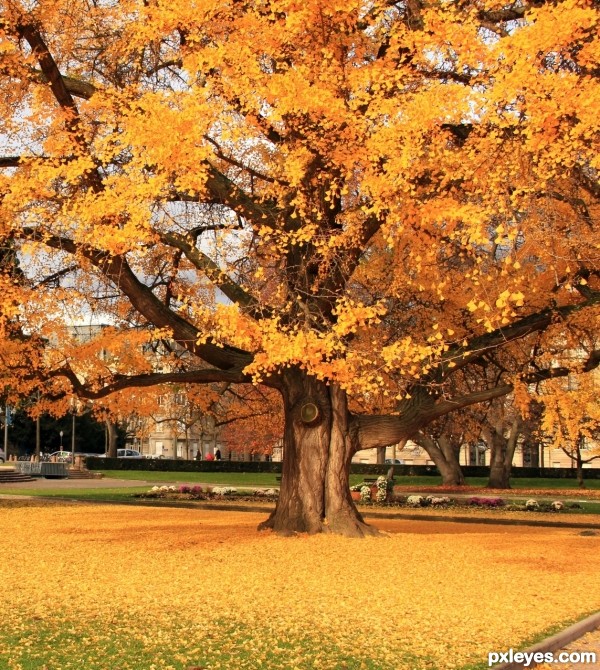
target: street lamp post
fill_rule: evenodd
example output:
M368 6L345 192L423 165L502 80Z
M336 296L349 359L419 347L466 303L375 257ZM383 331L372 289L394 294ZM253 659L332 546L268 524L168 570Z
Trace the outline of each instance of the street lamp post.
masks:
M9 414L9 409L7 404L5 407L4 434L3 439L4 453L4 457L8 462L8 436Z
M59 432L60 438L60 451L62 451L63 447L63 436L64 432L62 430Z

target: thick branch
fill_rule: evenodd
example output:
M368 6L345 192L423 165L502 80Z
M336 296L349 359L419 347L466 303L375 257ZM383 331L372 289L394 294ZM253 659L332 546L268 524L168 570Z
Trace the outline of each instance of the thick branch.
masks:
M215 262L189 241L189 237L173 232L160 233L160 239L167 245L178 249L183 252L188 260L198 269L205 273L206 277L217 287L233 302L244 308L246 313L255 318L260 318L259 305L255 298L224 273Z
M265 225L274 225L281 212L271 203L262 201L252 197L209 163L204 163L207 170L207 177L205 186L210 196L210 202L225 205L247 220ZM169 200L175 202L208 202L205 198L174 190L170 195Z
M73 96L88 100L89 100L96 91L96 87L92 84L88 82L61 74L60 76L67 92ZM33 70L33 74L43 83L51 83L48 77L43 71Z
M447 377L457 370L465 367L479 358L487 352L493 350L510 342L521 339L535 332L539 332L548 328L552 323L584 308L600 304L600 292L591 292L590 296L584 302L555 308L548 308L534 314L528 315L508 326L500 328L473 339L466 346L451 348L444 357L443 368L443 375Z
M17 25L17 32L20 37L25 39L31 48L33 53L38 60L43 78L47 80L56 99L60 106L71 111L74 119L78 116L78 111L72 96L66 86L62 76L39 31L36 27L30 24Z
M449 399L435 401L434 397L416 393L412 399L403 401L400 413L396 415L363 415L354 417L358 430L360 449L389 446L411 437L419 430L438 418L463 408L505 396L514 391L514 384L506 383ZM527 385L551 379L568 376L574 370L564 367L556 367L525 374L519 380ZM589 372L600 366L600 351L594 351L579 370Z
M81 254L87 259L128 298L133 307L150 323L158 327L171 329L175 340L184 348L208 363L222 370L241 370L251 362L252 357L249 353L233 347L219 346L211 341L200 343L201 337L200 331L196 327L174 312L155 295L150 288L141 282L131 269L124 256L113 256L88 247L79 246L71 239L50 235L43 238L44 244L52 248L58 249L73 255ZM32 229L24 229L23 232L30 237L37 237L39 231Z
M128 376L116 375L113 381L95 392L83 384L71 368L65 367L52 373L52 377L64 377L69 380L75 392L79 397L92 400L106 397L113 393L129 388L140 388L154 386L161 384L174 383L184 384L191 383L201 384L218 382L241 383L249 383L251 379L238 371L227 371L212 369L195 370L183 372L161 373L153 373Z
M66 127L79 151L83 154L88 153L88 148L83 131L81 127L78 109L54 59L36 26L29 23L16 25L17 35L27 41L40 66L43 77L47 79L53 94L58 103L68 114L68 119L66 123ZM97 171L92 169L86 177L86 181L97 193L103 189L102 181Z

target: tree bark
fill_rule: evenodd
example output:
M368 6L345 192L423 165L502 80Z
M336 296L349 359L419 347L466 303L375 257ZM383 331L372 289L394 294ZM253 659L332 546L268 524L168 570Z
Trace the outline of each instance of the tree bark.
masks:
M465 485L465 480L458 459L457 453L452 447L450 441L442 437L439 438L437 442L427 434L420 432L413 439L424 449L433 461L442 476L442 484L446 486L461 486Z
M520 428L520 421L516 418L512 424L508 438L504 436L503 425L495 426L490 430L486 431L487 440L491 450L491 458L489 478L487 488L511 489L510 480L513 460Z
M576 452L576 466L578 486L579 488L584 489L585 487L583 467L583 462L579 445L577 445Z
M112 458L115 458L117 455L117 432L116 425L111 421L107 419L105 422L106 426L107 434L107 455Z
M348 411L346 393L336 385L327 385L297 369L291 369L282 374L281 381L285 418L283 467L279 500L275 510L259 528L272 530L280 534L329 532L354 537L379 534L377 530L366 524L351 499L349 488L349 474L351 458L357 449L358 426Z

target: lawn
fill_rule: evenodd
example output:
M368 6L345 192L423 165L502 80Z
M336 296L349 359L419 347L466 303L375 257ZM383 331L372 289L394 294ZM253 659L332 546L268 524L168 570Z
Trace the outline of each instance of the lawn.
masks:
M0 603L0 667L12 670L108 670L186 670L190 668L222 669L305 670L439 670L487 667L487 652L514 649L554 628L597 610L600 605L599 536L582 536L573 530L373 520L389 536L356 540L330 536L282 538L255 530L263 514L43 502L0 501L3 597Z
M133 480L142 480L150 482L184 482L189 483L200 482L218 485L261 487L267 487L279 485L276 474L270 473L184 472L169 472L112 470L113 471L101 471L105 476L118 479ZM516 478L511 481L513 489L577 489L577 483L576 479L522 478ZM402 486L439 486L441 482L441 476L394 476L395 484ZM471 486L484 487L487 483L487 477L467 478L467 484ZM586 488L591 489L600 489L600 479L586 480ZM350 485L358 484L363 481L364 475L351 474L350 479Z
M280 485L276 474L270 473L219 472L176 472L110 470L112 471L99 471L104 475L111 478L131 481L140 480L152 483L204 483L222 486L246 487L270 487Z

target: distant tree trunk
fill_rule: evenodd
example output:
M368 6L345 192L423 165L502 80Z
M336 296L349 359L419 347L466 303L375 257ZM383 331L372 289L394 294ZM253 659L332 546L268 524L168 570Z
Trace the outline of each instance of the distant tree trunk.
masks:
M451 444L450 440L442 436L436 440L421 431L412 439L424 449L433 461L442 476L442 484L446 486L462 486L466 483L458 459L458 454Z
M377 458L376 460L377 464L381 465L385 464L386 447L378 447L377 450Z
M116 424L111 421L107 419L105 422L107 434L107 443L106 448L108 456L113 458L117 456L117 429Z
M507 438L504 434L504 424L502 423L490 427L483 431L491 451L490 473L487 488L493 488L506 489L511 488L510 483L510 479L514 454L516 449L520 426L520 419L515 419L512 424Z
M575 464L578 487L582 489L586 488L584 477L584 470L583 466L584 462L589 462L584 460L581 453L581 448L584 438L580 434L575 448L573 451L569 451L563 447L560 447L563 451L571 460Z
M581 449L578 443L576 450L576 463L577 479L579 488L585 488L584 476L583 469L583 462L581 454Z

